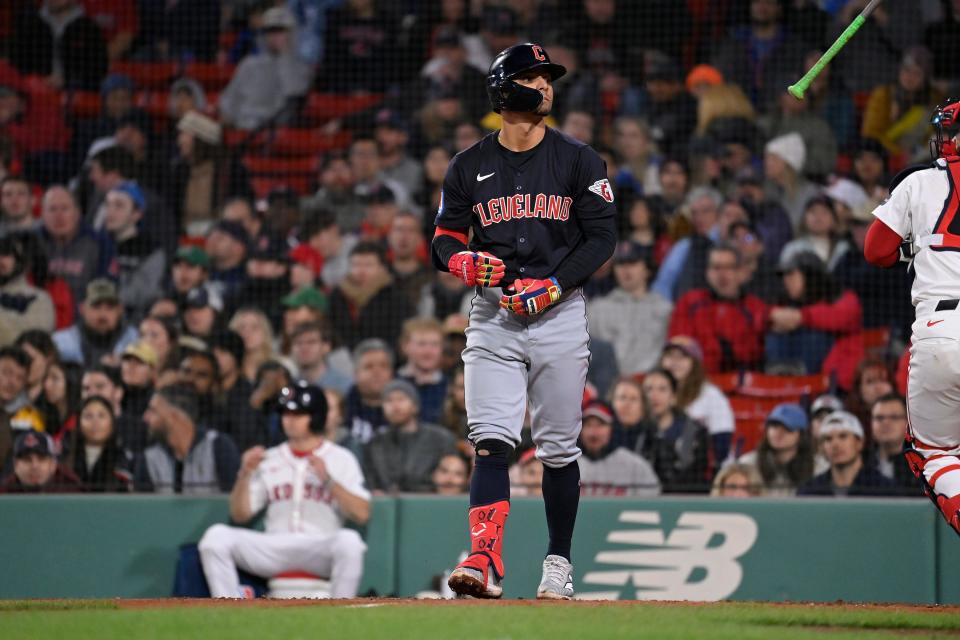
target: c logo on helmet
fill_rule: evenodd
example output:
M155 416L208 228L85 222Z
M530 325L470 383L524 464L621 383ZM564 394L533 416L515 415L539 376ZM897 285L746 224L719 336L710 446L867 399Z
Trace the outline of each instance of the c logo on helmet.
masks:
M546 60L546 56L544 54L542 47L539 45L532 45L532 52L535 59L541 62Z

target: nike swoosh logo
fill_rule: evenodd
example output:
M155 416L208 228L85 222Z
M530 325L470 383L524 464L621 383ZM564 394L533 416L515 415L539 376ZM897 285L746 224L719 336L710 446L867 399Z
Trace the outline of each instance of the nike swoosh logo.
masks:
M477 182L481 182L494 175L495 175L495 171L491 173L486 175L480 175L478 172L477 178Z
M927 324L928 327L931 327L944 321L943 319L939 320L933 321L928 321Z

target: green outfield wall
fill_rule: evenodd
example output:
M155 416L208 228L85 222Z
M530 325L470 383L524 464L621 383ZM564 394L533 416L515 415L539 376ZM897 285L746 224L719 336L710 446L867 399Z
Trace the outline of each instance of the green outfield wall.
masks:
M579 597L603 599L716 599L852 601L960 604L960 540L925 500L731 500L675 498L655 500L591 499L582 501L573 550ZM0 598L107 597L160 597L170 595L178 545L198 540L207 525L227 520L226 498L179 498L146 496L18 497L0 497ZM364 534L369 547L361 592L407 596L431 590L467 548L464 499L407 496L375 499L372 519ZM507 527L505 558L508 574L504 593L509 597L529 597L536 589L547 533L540 499L515 499Z

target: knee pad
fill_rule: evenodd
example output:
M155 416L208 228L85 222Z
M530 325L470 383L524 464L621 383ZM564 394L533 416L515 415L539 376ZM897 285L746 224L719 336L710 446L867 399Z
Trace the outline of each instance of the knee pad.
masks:
M479 441L475 445L475 450L477 454L474 461L475 466L485 466L498 467L509 466L509 460L514 450L513 446L500 440L492 439L487 439ZM486 451L485 455L479 452Z

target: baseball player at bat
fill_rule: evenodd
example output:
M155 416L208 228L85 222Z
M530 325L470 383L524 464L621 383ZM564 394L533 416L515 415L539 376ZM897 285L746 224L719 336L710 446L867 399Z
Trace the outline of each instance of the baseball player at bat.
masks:
M212 596L234 598L243 596L237 574L237 567L257 576L270 578L284 572L303 571L330 580L332 598L347 598L356 596L361 577L366 546L357 532L343 527L345 518L362 525L370 518L370 496L365 487L361 468L353 453L323 438L328 406L323 391L315 386L301 383L283 389L279 399L282 424L288 442L272 448L254 447L244 453L240 471L230 498L231 519L243 525L265 508L265 532L217 524L207 529L198 546L203 568Z
M581 427L581 402L590 354L581 285L612 255L616 242L614 197L603 161L593 149L544 125L554 101L553 81L566 73L538 43L512 46L497 55L488 72L487 87L493 109L502 115L502 127L452 159L443 184L432 249L433 264L476 287L463 354L469 437L477 452L470 490L469 528L472 552L451 574L448 585L456 594L487 598L501 597L504 574L502 548L510 504L508 465L514 448L519 444L525 412L529 407L537 458L544 464L543 493L549 537L537 598L568 599L574 595L570 548L579 499L578 437Z
M905 451L908 464L949 524L960 534L960 370L960 155L958 149L960 126L960 101L951 99L937 107L932 120L937 135L931 145L936 159L932 165L911 168L894 178L890 197L874 211L875 220L868 231L864 249L866 259L876 266L891 267L900 260L902 242L912 245L912 265L916 273L911 294L917 317L912 327L907 396L908 430Z

